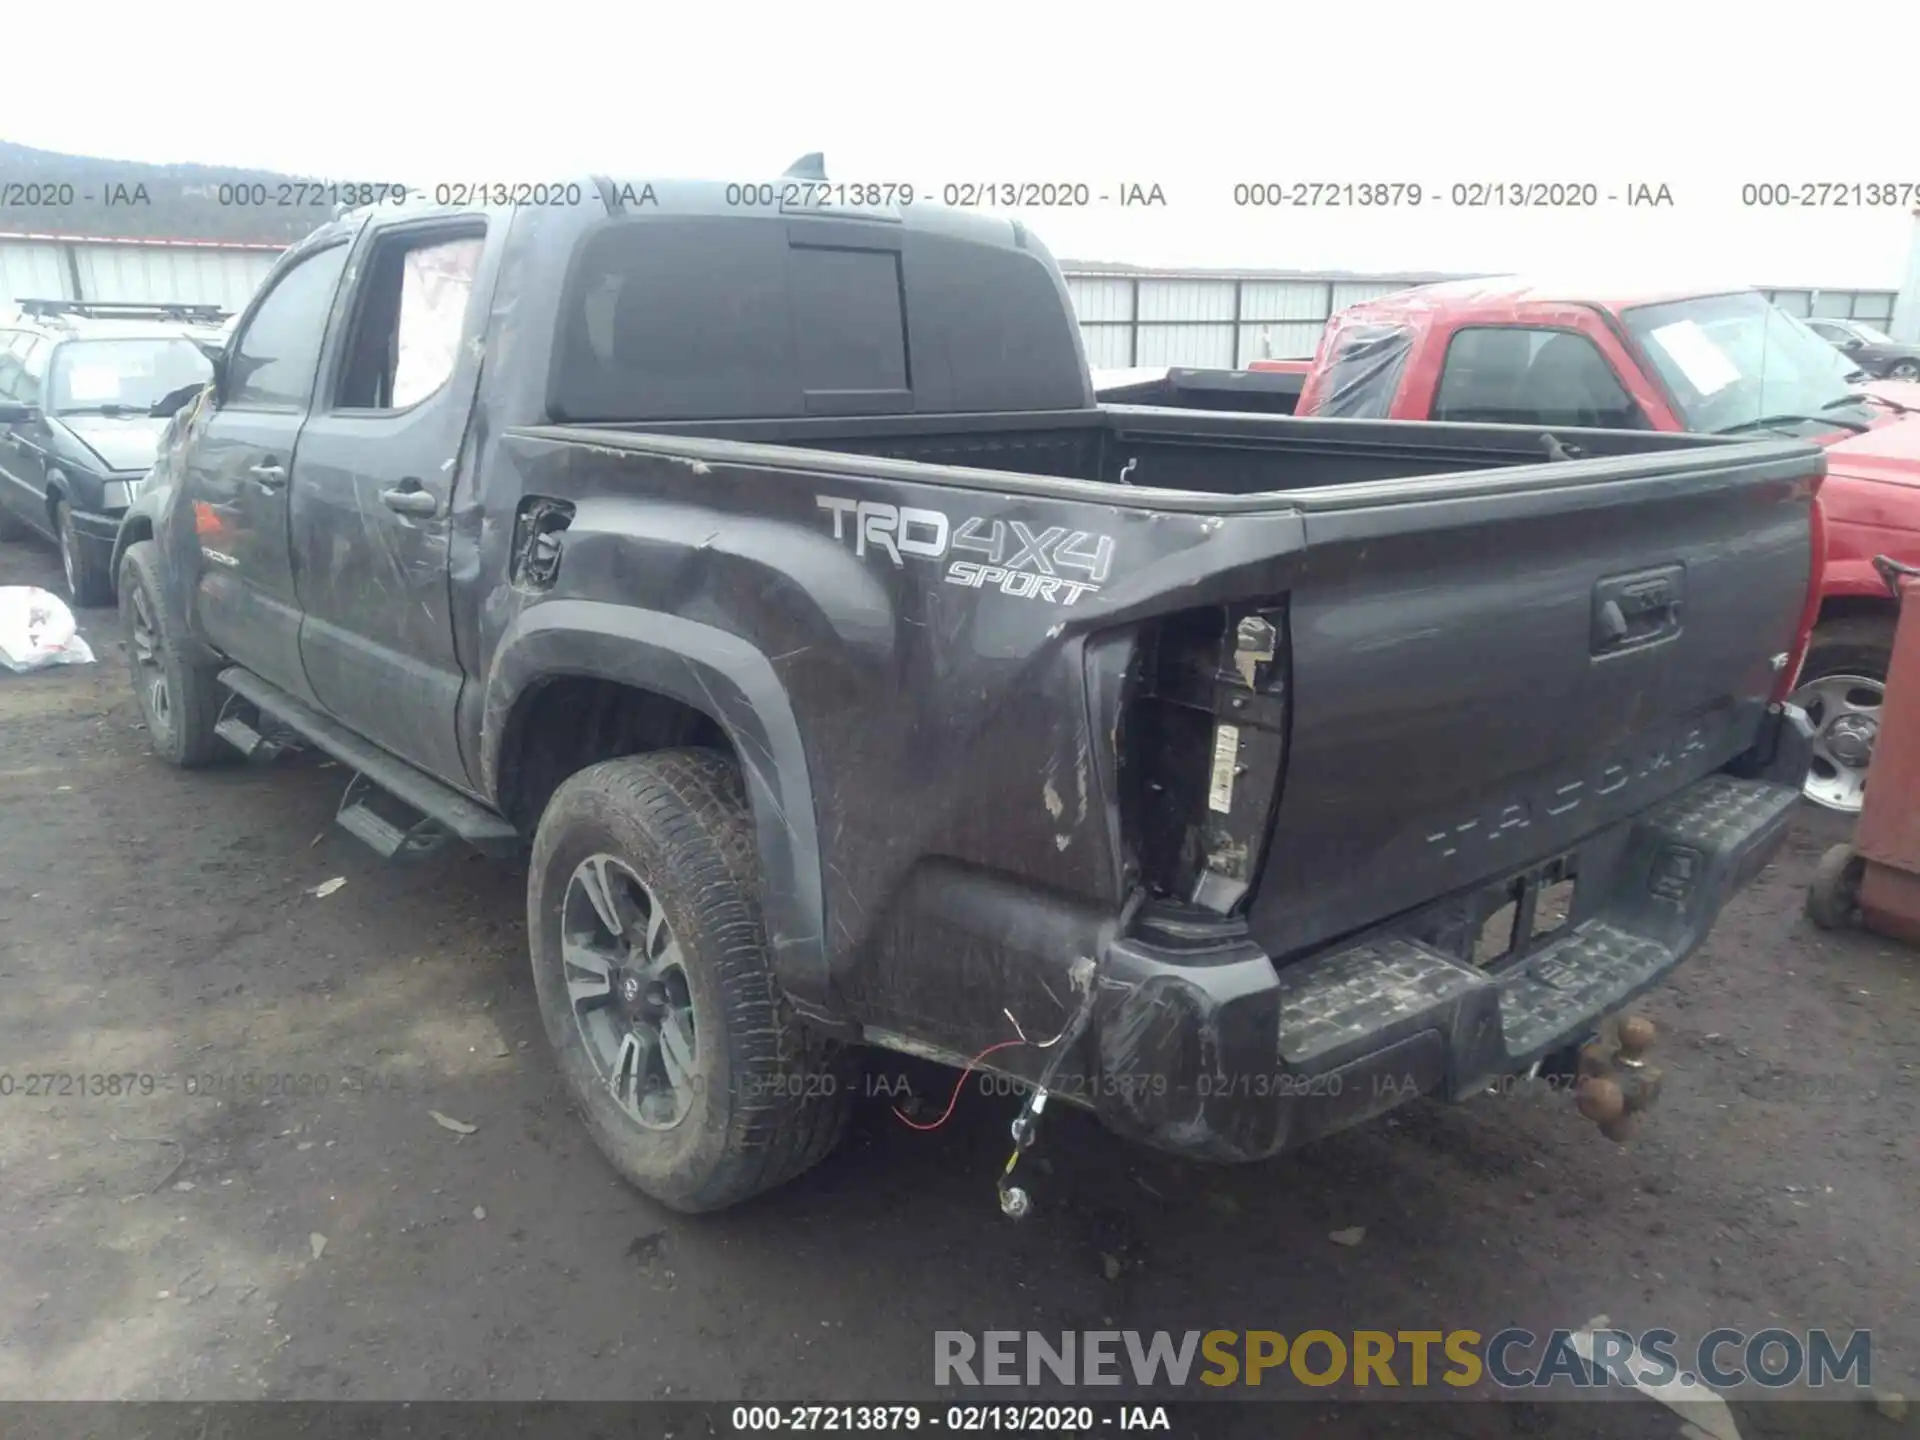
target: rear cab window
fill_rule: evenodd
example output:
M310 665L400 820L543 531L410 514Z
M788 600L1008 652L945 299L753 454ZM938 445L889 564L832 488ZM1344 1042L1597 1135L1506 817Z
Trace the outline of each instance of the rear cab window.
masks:
M1077 409L1089 403L1075 329L1059 322L1066 303L1046 265L1029 251L957 242L947 235L877 222L696 215L616 219L589 233L575 248L562 298L548 381L547 410L557 422L627 423ZM915 352L916 333L938 343L924 353Z
M1431 411L1431 420L1444 421L1623 429L1648 428L1648 423L1603 354L1587 336L1563 328L1504 326L1462 327L1450 337Z
M1412 346L1414 334L1412 326L1356 320L1341 325L1330 341L1320 380L1322 391L1312 412L1328 418L1383 419L1389 416Z

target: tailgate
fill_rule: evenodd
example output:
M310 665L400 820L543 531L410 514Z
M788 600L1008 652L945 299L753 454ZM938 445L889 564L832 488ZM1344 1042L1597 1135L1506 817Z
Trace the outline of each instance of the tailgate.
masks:
M1795 639L1813 568L1811 506L1825 464L1817 450L1768 443L1326 490L1304 497L1307 551L1287 603L1290 674L1285 779L1249 917L1253 937L1276 956L1327 940L1449 892L1555 856L1583 835L1651 805L1724 764L1750 745Z

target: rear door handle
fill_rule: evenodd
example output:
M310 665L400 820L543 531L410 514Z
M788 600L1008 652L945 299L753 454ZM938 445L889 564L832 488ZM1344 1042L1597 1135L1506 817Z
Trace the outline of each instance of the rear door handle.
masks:
M273 462L261 462L250 467L249 472L264 489L274 490L283 488L287 480L285 467Z
M380 491L380 499L389 508L398 513L412 516L429 517L437 513L438 499L433 493L421 487L417 480L410 480L397 487Z

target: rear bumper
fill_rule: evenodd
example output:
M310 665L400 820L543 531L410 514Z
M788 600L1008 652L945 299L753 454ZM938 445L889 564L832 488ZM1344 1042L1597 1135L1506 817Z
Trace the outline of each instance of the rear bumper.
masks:
M1644 813L1586 839L1560 863L1578 876L1566 925L1484 969L1471 962L1478 926L1505 885L1435 903L1378 929L1281 966L1247 941L1196 952L1121 937L1106 949L1094 1022L1101 1082L1095 1108L1111 1129L1164 1149L1218 1161L1259 1159L1374 1116L1420 1094L1463 1099L1585 1038L1597 1024L1665 976L1701 944L1724 905L1777 852L1797 801L1805 754L1787 725L1778 722L1780 760L1755 775L1713 774Z

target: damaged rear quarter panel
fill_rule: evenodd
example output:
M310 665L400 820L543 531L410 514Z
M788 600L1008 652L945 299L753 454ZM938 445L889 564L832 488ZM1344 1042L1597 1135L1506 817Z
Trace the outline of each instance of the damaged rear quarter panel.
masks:
M514 705L542 675L587 672L659 690L710 714L729 735L747 777L765 874L767 923L782 981L803 1003L884 1021L934 1043L971 1046L984 1030L1004 1039L1004 1005L1046 1027L1069 992L1061 976L1123 903L1122 857L1116 853L1111 738L1091 721L1086 636L1256 584L1278 585L1301 530L1296 516L1182 514L901 479L897 464L874 476L809 454L805 468L694 458L653 437L613 436L603 445L526 429L500 437L501 472L518 476L519 492L573 506L552 590L495 584L482 605L479 642L487 661L480 748L488 790L498 786L501 742ZM1002 526L1004 568L1018 570L1019 536L1067 547L1074 535L1111 538L1110 565L1069 604L974 586L953 561L988 561L986 552L928 553L942 528L950 539L972 520L976 537ZM860 543L839 503L943 517L906 528L907 547ZM1058 896L1057 912L1014 922L982 901L1013 876L1022 895ZM505 576L509 524L490 525L482 571Z

